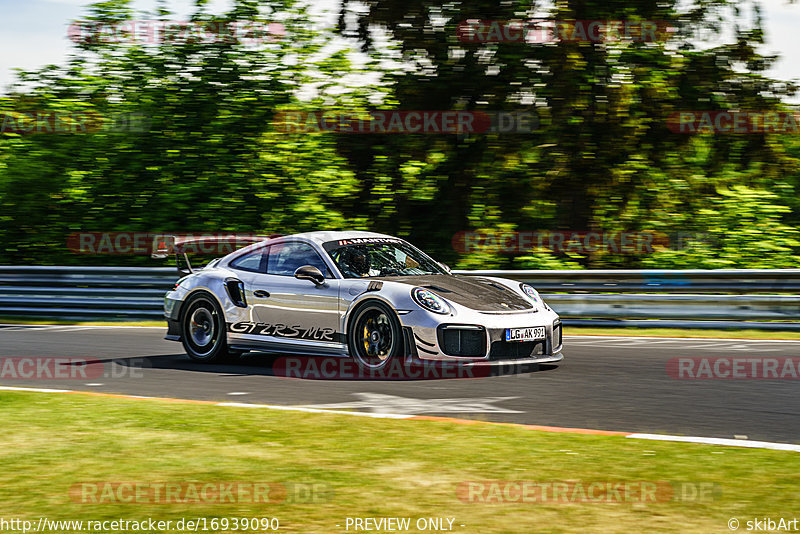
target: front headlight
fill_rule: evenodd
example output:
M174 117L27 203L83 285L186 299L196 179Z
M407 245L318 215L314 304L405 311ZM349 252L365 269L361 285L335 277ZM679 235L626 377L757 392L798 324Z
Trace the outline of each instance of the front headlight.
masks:
M417 287L412 289L411 294L413 300L421 307L429 311L439 314L446 314L450 313L450 308L445 300L430 290L423 288Z
M525 283L521 283L520 287L522 290L534 303L539 304L545 308L546 310L551 311L538 292L534 287L530 285Z

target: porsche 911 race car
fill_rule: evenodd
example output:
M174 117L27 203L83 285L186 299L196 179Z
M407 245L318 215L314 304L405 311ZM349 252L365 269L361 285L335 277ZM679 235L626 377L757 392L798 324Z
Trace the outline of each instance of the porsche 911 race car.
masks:
M387 235L368 232L332 232L324 231L252 240L256 242L208 263L203 269L193 270L186 259L185 275L165 297L165 314L168 324L167 339L181 341L188 355L194 360L210 362L252 351L323 356L351 357L363 368L378 370L399 359L419 361L436 360L491 364L495 362L542 363L562 360L561 319L546 305L534 287L508 279L453 275L449 269L404 240Z

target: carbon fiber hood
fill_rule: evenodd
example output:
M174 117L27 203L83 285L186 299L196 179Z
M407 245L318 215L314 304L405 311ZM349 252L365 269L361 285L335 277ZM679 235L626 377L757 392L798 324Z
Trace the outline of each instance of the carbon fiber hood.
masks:
M480 312L502 312L531 310L535 308L531 302L511 289L491 280L483 278L441 274L441 275L410 276L370 278L393 282L397 282L430 289L447 300Z

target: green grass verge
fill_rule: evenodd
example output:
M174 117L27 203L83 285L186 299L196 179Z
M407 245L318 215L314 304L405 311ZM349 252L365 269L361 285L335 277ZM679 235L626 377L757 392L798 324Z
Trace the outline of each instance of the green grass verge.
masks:
M149 327L154 326L166 328L166 320L117 321L84 321L68 320L48 319L28 317L6 317L0 316L0 324L60 325L100 326L145 326Z
M718 338L741 339L767 339L790 340L800 340L800 332L788 331L736 330L675 329L665 328L608 328L564 326L564 335L614 336L641 337L665 337L688 338Z
M726 532L729 518L776 517L797 512L800 459L799 453L627 439L621 436L600 436L539 432L516 427L417 420L379 420L332 414L318 414L70 395L4 392L0 394L1 455L4 468L0 473L0 517L30 519L137 520L149 517L159 520L204 517L279 517L282 532L344 532L346 517L435 517L455 517L455 532L476 533L543 532ZM465 503L456 496L460 482L486 480L611 482L656 481L718 484L714 498L648 503ZM224 504L75 503L68 495L73 484L88 482L273 482L283 484L321 484L327 489L322 503Z

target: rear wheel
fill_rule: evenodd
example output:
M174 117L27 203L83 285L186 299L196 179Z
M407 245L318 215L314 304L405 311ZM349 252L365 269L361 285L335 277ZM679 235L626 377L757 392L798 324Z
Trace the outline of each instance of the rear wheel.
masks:
M235 357L239 354L229 350L227 346L226 325L223 313L213 297L206 293L198 293L190 298L186 305L182 321L182 334L183 345L189 357L196 361L215 362Z
M394 311L387 305L379 301L371 301L360 306L355 312L349 324L348 333L348 345L350 354L363 369L378 370L387 366L393 359L398 358L402 351L402 341L401 326Z

